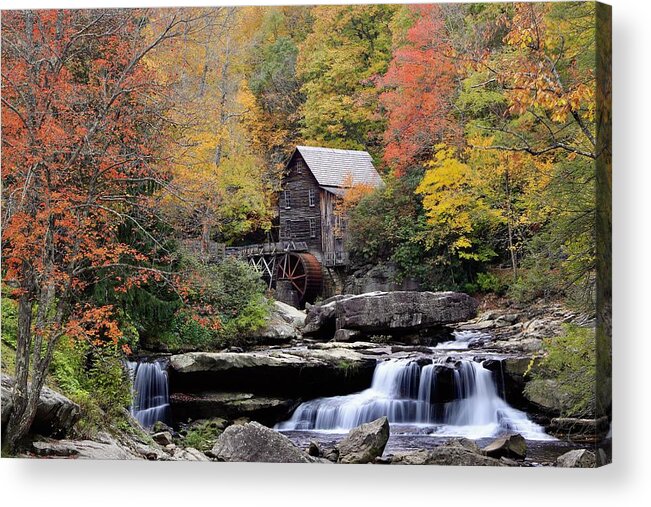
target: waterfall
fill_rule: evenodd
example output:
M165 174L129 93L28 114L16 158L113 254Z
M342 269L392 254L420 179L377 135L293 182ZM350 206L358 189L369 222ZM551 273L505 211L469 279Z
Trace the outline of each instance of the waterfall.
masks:
M525 413L513 408L500 397L491 372L478 362L466 360L461 361L453 373L454 400L444 403L435 402L437 390L437 364L433 362L422 366L412 360L393 359L377 363L370 388L356 394L317 399L301 404L288 421L275 425L279 430L319 430L344 431L386 415L390 422L396 424L431 426L433 435L448 436L465 436L471 438L490 437L506 431L518 432L528 439L535 440L551 439L541 427L529 420Z
M167 370L165 362L160 360L149 362L128 362L128 368L130 372L132 381L132 404L130 410L131 414L138 420L143 427L150 428L156 421L169 422L170 411Z

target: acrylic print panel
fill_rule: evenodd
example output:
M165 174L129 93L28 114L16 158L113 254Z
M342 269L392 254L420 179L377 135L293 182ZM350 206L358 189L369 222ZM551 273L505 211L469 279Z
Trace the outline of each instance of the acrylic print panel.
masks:
M596 467L610 462L611 266L610 7L597 3L537 3L303 6L4 11L2 15L2 256L2 457L399 464Z

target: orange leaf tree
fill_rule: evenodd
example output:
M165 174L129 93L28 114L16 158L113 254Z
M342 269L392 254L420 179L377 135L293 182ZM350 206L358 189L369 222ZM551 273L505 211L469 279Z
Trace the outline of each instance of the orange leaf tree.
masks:
M437 5L408 6L414 19L406 34L404 44L397 48L387 71L380 84L384 89L380 100L388 115L387 127L384 134L385 146L384 161L399 174L403 174L410 167L427 159L432 152L434 145L456 135L455 123L450 115L453 94L456 88L455 79L456 73L455 62L451 59L452 49L447 40L442 9Z
M109 305L94 305L88 290L100 279L113 278L118 291L152 280L175 285L174 276L155 267L169 263L168 253L149 230L154 214L150 200L152 186L165 186L166 175L157 172L153 165L160 151L160 136L156 135L163 93L140 60L167 40L184 32L191 22L182 11L157 11L156 15L163 19L155 33L144 33L154 11L124 10L52 11L6 11L2 17L2 106L3 227L2 236L4 284L18 301L18 320L15 387L4 442L12 451L29 429L35 415L37 403L57 341L64 334L100 343L116 343L121 334ZM125 226L139 231L141 239L127 242L122 239Z

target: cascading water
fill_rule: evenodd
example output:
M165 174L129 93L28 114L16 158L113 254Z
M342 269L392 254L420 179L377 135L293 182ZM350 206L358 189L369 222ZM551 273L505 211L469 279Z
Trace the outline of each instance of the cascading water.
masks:
M156 421L168 422L170 414L169 396L167 371L165 362L161 360L149 362L128 362L128 366L132 380L132 404L130 410L131 414L138 420L143 427L150 428Z
M452 332L454 340L438 343L435 348L438 349L455 349L453 350L468 349L471 341L481 340L486 341L491 339L491 335L479 331L465 330L456 330Z
M436 362L422 366L411 360L393 359L377 363L370 389L351 395L317 399L301 404L288 421L278 424L276 428L282 430L319 430L344 431L386 415L391 423L400 424L432 426L432 434L443 436L465 436L471 438L491 437L505 431L516 431L531 440L545 440L550 438L540 426L530 421L525 413L511 407L499 396L491 372L478 362L462 360L454 372L455 399L446 403L437 403L432 401L437 388Z

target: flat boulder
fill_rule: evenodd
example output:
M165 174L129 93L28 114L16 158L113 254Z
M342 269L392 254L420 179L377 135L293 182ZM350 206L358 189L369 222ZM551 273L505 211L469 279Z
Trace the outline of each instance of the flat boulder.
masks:
M259 417L258 410L282 412L291 404L291 400L311 398L356 392L364 389L370 384L376 364L376 359L346 347L312 350L304 346L284 349L272 349L243 352L197 352L175 355L170 358L169 376L172 412L178 423L186 420L182 408L183 404L199 406L209 409L202 415L191 418L225 416L220 411L230 412L228 417L240 417L233 412L239 411L252 418ZM253 406L254 402L241 398L229 400L212 395L216 393L249 393L259 397L268 398L262 406Z
M448 292L395 291L393 292L373 292L351 296L340 296L309 308L303 330L303 334L332 337L337 329L345 329L366 334L378 333L403 334L469 320L476 315L478 304L476 300L464 293Z
M231 425L220 435L212 449L211 453L218 461L235 462L298 463L314 463L315 459L296 446L285 436L256 422L251 422L243 425Z
M31 433L38 433L45 436L65 436L80 417L80 406L63 395L47 387L43 387L41 391L34 420L30 429ZM7 375L1 375L0 380L2 407L2 426L7 423L12 407L11 398L15 380Z
M357 330L364 332L379 332L383 331L398 332L414 331L468 320L476 315L478 302L466 294L454 292L431 292L397 291L395 292L379 292L363 294L340 300L335 303L336 309L336 327Z
M180 421L185 421L189 419L207 419L222 418L233 420L243 417L247 417L262 423L271 424L289 417L292 411L297 405L296 400L256 395L249 393L225 392L205 392L203 393L172 393L170 400L174 410L175 418Z
M391 464L404 465L432 465L455 466L505 466L504 463L498 460L484 455L470 448L465 447L461 445L443 445L430 450L422 450L410 452L404 452L398 453L391 458Z
M340 442L336 446L339 453L339 463L354 464L371 463L378 457L382 456L385 447L389 438L390 429L387 417L382 417L374 421L359 426L351 430L347 436Z
M54 458L82 459L101 460L122 460L145 459L145 456L129 448L114 438L107 434L102 433L94 440L53 440L49 439L40 441L36 441L32 443L32 449L35 454L39 456Z

